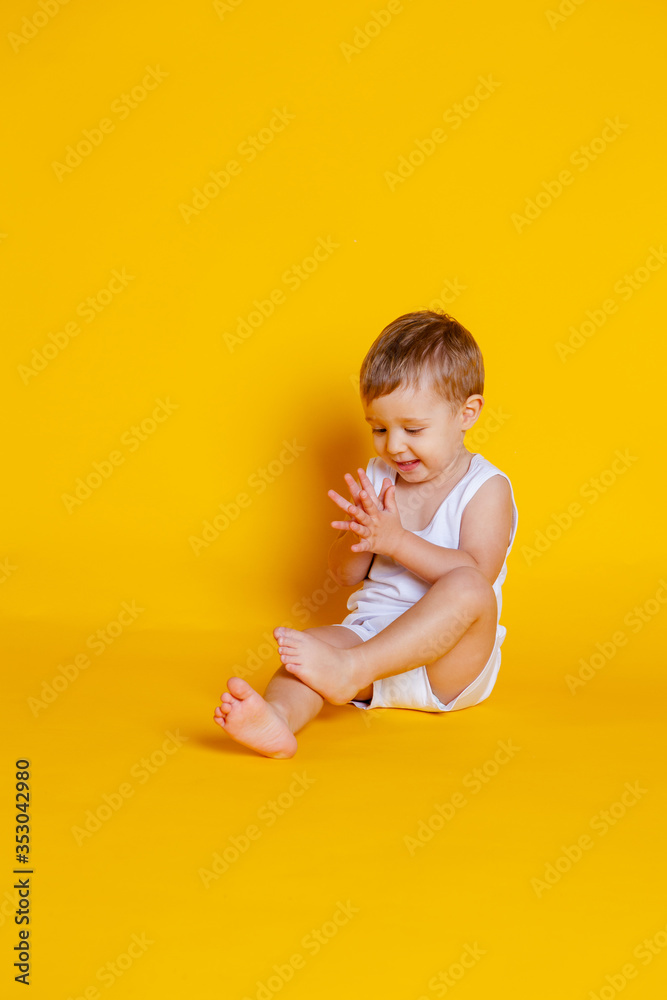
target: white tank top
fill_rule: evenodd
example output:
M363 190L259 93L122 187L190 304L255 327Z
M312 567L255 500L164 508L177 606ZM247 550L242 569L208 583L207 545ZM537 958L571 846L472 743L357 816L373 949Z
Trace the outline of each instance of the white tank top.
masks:
M461 520L467 504L484 482L496 475L502 475L509 482L512 501L512 522L509 543L501 569L493 585L498 607L497 636L501 644L507 631L499 622L502 604L501 588L507 573L506 561L514 540L518 521L518 514L509 477L478 453L473 453L468 471L455 485L439 506L430 523L423 529L413 532L418 536L443 547L457 549L459 545ZM417 602L430 588L430 584L390 557L376 553L361 588L350 595L347 602L347 609L361 617L398 615ZM389 477L395 484L397 471L376 456L369 460L366 471L378 497L384 477Z

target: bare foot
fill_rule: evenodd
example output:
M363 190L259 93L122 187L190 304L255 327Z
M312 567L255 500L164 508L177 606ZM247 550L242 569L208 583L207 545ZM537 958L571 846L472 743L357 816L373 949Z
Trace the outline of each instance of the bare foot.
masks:
M335 647L309 633L279 625L273 630L281 660L286 670L293 674L331 703L337 705L346 704L370 683L363 675L363 654L361 646L346 648Z
M284 716L257 692L242 678L230 677L227 682L228 691L221 694L221 705L215 709L214 720L230 736L238 742L266 756L279 759L290 758L297 752L297 741Z

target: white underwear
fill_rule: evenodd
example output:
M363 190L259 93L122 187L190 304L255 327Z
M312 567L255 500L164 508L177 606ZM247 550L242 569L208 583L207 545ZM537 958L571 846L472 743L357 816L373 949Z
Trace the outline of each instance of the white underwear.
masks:
M501 661L501 645L506 633L505 627L499 626L491 656L482 670L467 687L446 705L432 692L426 665L419 666L399 674L373 681L373 695L370 702L354 699L348 703L363 709L384 708L404 708L432 712L446 712L474 706L487 698L494 687ZM376 635L400 615L366 617L351 612L339 626L353 630L364 642Z

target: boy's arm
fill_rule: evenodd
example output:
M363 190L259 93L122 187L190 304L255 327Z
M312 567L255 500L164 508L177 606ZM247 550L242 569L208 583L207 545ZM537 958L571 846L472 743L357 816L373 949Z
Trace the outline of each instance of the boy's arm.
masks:
M451 570L460 566L472 566L478 568L493 585L502 567L510 538L512 518L512 504L509 483L503 476L495 475L483 484L468 503L462 517L458 549L446 548L430 542L407 530L402 533L391 557L430 584Z
M352 551L351 546L360 542L360 537L356 532L346 529L341 529L337 537L331 545L328 554L328 563L329 569L336 582L343 586L355 586L365 578L375 555L374 551ZM359 492L360 488L353 476L348 473L344 477L351 494L353 505L359 503ZM343 509L347 509L350 503L333 490L329 490L329 497L340 505ZM379 500L381 505L384 494L381 491ZM346 523L354 519L347 514ZM357 469L360 476L364 473L364 469Z
M366 576L375 553L368 551L352 551L350 546L359 542L359 537L355 532L342 529L330 547L328 554L328 563L330 571L336 582L343 586L355 586L363 580Z

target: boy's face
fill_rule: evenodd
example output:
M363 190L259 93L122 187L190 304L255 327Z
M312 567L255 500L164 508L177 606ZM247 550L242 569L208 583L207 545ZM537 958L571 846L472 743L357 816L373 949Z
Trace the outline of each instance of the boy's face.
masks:
M415 483L428 481L452 468L464 451L464 433L475 423L484 401L481 395L471 396L453 412L449 403L426 386L415 389L401 386L389 394L377 398L367 405L362 399L365 418L372 429L374 445L380 457L389 465L395 468L406 481Z

